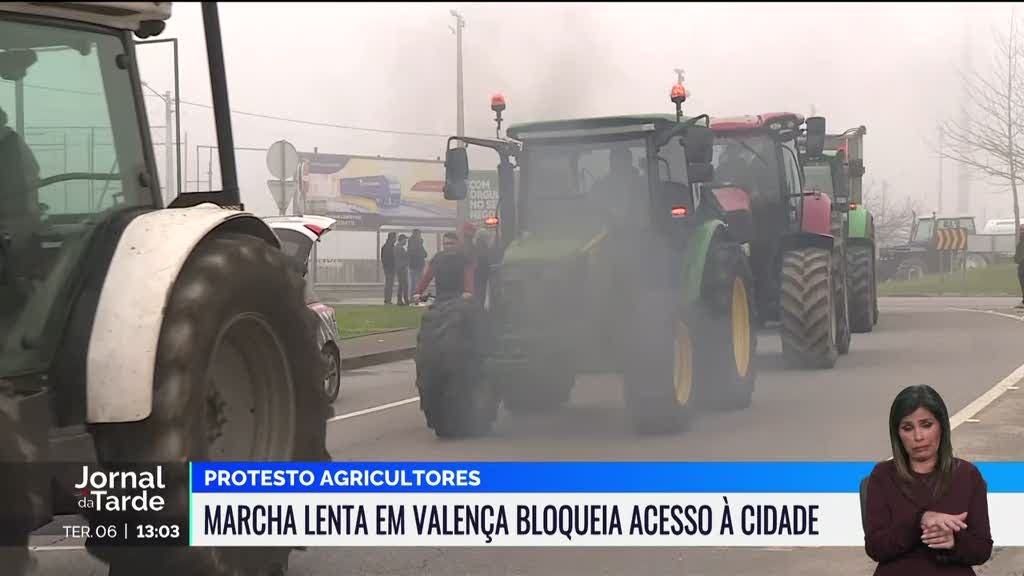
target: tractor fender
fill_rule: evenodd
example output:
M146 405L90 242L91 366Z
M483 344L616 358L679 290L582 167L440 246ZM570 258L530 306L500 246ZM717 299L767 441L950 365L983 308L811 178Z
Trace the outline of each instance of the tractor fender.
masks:
M176 279L195 247L206 237L226 231L250 234L264 239L276 247L280 247L279 241L269 226L254 215L209 204L202 204L194 207L161 209L141 214L128 223L118 241L100 290L90 335L86 360L86 421L90 423L134 422L147 418L152 410L153 387L157 349L165 306Z
M864 246L869 247L874 254L876 252L875 248L875 244L873 240L869 238L861 237L852 237L852 236L847 239L847 247L858 246Z
M862 205L856 208L850 209L848 213L848 235L849 239L868 239L872 237L869 233L871 227L869 221L871 219L870 214Z
M809 247L818 248L831 252L834 246L835 238L830 234L825 234L805 232L798 232L784 235L780 240L780 252L796 249L800 249Z
M805 232L824 235L831 235L832 227L832 200L827 194L820 194L803 195L802 202L802 215L801 230Z
M711 219L699 225L690 235L686 248L686 254L683 273L684 304L688 306L699 299L703 283L704 270L708 253L712 239L717 231L727 227L723 221L716 219Z

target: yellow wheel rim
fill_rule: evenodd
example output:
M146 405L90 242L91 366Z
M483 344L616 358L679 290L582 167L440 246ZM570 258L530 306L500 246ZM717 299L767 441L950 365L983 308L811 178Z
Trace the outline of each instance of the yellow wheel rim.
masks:
M738 277L734 281L732 293L732 328L734 357L737 373L742 377L746 377L749 369L751 348L750 343L750 332L749 305L743 280Z
M675 343L674 383L677 402L681 405L687 405L692 391L693 379L693 353L688 328L684 322L678 322Z

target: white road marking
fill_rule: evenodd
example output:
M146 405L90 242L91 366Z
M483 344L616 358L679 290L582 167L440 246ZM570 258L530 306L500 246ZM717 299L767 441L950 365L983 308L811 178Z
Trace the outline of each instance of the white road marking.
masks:
M1024 381L1024 363L1008 376L951 417L950 422L951 429L954 429L965 422L972 421L974 416L1009 390L1019 389L1016 385ZM949 309L954 310L987 314L1009 318L1017 321L1024 322L1024 317L988 310L951 307Z
M29 546L29 552L39 552L62 551L85 550L85 545L51 545L49 546Z
M970 420L982 410L1001 396L1012 387L1024 380L1024 365L1021 365L1009 375L975 400L952 416L950 420L951 429L955 429L961 424Z
M1004 313L991 310L973 309L969 308L949 307L949 310L980 313L999 316L1019 321L1024 322L1024 316Z
M332 422L344 420L378 412L401 406L419 401L420 397L416 396L402 400L357 411L336 416L328 419L328 422Z

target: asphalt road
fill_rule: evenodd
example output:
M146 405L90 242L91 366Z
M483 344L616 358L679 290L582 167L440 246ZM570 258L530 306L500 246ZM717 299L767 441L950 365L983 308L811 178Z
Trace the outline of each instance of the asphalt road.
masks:
M414 365L410 360L347 373L328 433L328 446L335 460L880 460L888 457L887 416L890 402L899 389L909 384L928 383L943 395L952 415L962 410L1016 370L1023 363L1024 322L1012 299L883 299L880 321L874 333L854 335L851 351L830 371L783 370L780 363L778 335L768 332L759 336L759 377L752 407L740 412L703 414L684 435L641 439L630 432L621 401L621 380L603 376L580 378L570 404L558 412L526 418L503 414L491 437L467 441L440 441L426 428L415 397ZM688 574L800 574L871 575L873 567L861 548L825 549L575 549L399 548L365 549L319 548L293 554L291 575L380 574ZM970 437L960 455L970 458L1024 460L1024 449L1017 442L995 451L986 438L1017 424L1011 414L964 424ZM105 569L78 550L40 550L38 574L106 574ZM1019 574L1020 557L1015 551L999 551L983 574ZM993 401L993 411L1006 398Z

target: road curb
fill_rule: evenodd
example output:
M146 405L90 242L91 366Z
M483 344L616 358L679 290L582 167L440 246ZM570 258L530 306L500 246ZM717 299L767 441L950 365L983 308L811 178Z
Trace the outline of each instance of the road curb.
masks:
M912 293L890 294L879 294L879 298L929 298L933 297L938 298L994 298L1015 297L1014 294L1005 293L983 294L967 294L956 292L948 293Z
M412 359L415 355L415 347L390 350L342 359L342 370L351 370L398 361Z

